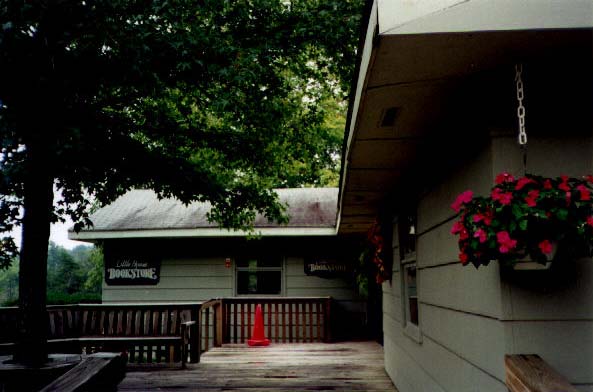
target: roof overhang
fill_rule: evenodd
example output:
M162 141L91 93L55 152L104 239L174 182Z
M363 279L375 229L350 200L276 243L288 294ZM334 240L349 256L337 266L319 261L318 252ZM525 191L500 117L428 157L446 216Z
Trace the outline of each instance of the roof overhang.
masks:
M427 136L445 132L441 125L456 112L462 117L466 97L460 96L459 89L464 80L479 73L507 66L511 70L515 63L545 54L586 47L590 55L592 46L593 4L590 0L551 0L529 1L503 0L437 0L415 1L376 0L369 4L370 13L359 53L358 71L351 95L344 150L338 212L338 233L353 233L366 231L376 218L385 199L401 192L396 192L423 158L422 154ZM389 108L396 108L395 124L382 126L384 115Z
M253 232L226 230L215 228L175 229L137 230L84 231L78 233L71 231L68 234L68 238L73 240L93 242L110 239L130 239L153 238L217 238L244 237L256 235L267 237L283 237L306 236L316 237L319 236L336 236L336 228L332 227L272 227L268 228L255 228Z

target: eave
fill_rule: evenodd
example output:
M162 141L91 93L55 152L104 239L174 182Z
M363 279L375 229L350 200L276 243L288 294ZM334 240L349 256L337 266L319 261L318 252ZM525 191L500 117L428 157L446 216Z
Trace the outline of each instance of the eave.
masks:
M365 232L380 213L387 200L406 199L407 184L427 155L429 143L430 137L452 131L451 124L461 123L458 132L464 133L464 108L472 98L459 93L469 78L497 69L512 69L515 63L556 53L570 56L584 49L586 55L590 55L592 44L593 2L586 0L519 2L511 0L456 0L419 2L374 0L369 6L370 11L360 53L360 61L350 104L344 149L338 211L338 230L340 234ZM396 107L398 113L393 126L382 127L380 123L385 109Z

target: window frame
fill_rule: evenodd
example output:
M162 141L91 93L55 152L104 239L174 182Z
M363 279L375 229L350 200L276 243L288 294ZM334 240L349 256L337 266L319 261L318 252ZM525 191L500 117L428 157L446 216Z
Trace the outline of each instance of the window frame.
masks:
M403 333L417 343L422 344L422 339L421 322L419 312L418 288L419 284L417 262L417 215L415 209L411 209L405 213L401 214L398 220L398 242L400 253L400 273L402 312L402 321ZM415 294L416 301L417 325L411 321L411 307L408 280L409 271L413 269L415 272L416 296ZM412 251L406 252L407 248L413 248ZM413 246L410 247L410 241L413 241ZM404 226L402 223L411 223Z
M277 267L257 267L254 269L247 266L245 267L239 267L238 263L239 257L234 257L234 274L233 285L234 283L233 291L234 295L238 297L280 297L284 296L285 290L285 257L279 257L280 261L280 265ZM280 292L277 294L245 294L239 293L239 272L253 272L253 271L257 272L276 271L280 272ZM261 256L255 255L251 256L248 256L247 259L257 259Z

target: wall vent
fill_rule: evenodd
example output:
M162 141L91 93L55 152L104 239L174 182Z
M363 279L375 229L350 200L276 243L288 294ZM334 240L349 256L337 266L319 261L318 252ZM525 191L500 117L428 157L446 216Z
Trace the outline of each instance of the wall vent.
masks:
M382 128L393 127L398 113L398 108L394 107L383 109L380 123L380 127Z

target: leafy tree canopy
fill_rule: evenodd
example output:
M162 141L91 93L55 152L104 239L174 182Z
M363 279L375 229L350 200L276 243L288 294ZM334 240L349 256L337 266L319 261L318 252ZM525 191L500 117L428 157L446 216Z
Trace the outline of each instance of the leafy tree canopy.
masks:
M69 215L79 228L88 221L89 195L93 195L100 204L107 204L133 187L153 188L161 197L175 197L183 202L210 201L214 207L211 218L228 228L247 228L257 212L279 221L287 219L271 188L309 184L320 185L333 179L329 173L336 163L342 131L332 118L340 107L334 103L344 99L355 62L355 50L362 0L55 0L35 1L13 0L0 3L0 231L7 231L20 222L19 208L26 205L27 194L38 195L41 188L53 221ZM16 252L12 239L5 237L0 245L0 266L7 266ZM51 186L59 187L64 198L52 207Z

